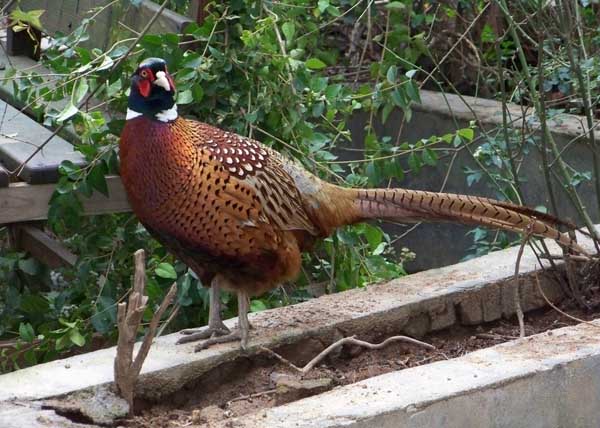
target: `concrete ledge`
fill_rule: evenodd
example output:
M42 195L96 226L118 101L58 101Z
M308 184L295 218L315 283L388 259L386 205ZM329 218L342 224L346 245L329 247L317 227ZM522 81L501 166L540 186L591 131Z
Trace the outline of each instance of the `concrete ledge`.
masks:
M469 324L496 319L513 314L512 295L512 280L517 248L512 248L452 266L411 275L386 283L326 296L292 306L251 314L250 319L255 327L251 337L249 353L258 353L260 344L275 349L291 344L291 356L296 362L301 349L312 356L341 335L355 334L366 340L374 340L392 334L402 333L418 336L462 322ZM0 401L14 399L44 399L112 382L115 347L35 366L0 376ZM179 334L172 334L156 340L143 369L137 392L142 399L159 400L199 378L215 367L242 356L238 344L223 344L198 353L193 352L194 344L174 345ZM536 269L536 259L527 249L521 262L521 271L526 279L522 281L522 303L525 310L542 307L545 303L537 293L529 275ZM560 298L561 292L553 282L543 280L546 293ZM235 325L234 319L226 322L229 326ZM557 247L551 242L551 247L557 252Z
M472 353L457 359L439 362L378 376L313 397L237 419L231 420L220 426L243 428L286 428L290 427L333 428L403 427L488 428L526 427L531 428L566 427L600 427L600 343L598 339L600 321L596 321L594 326L582 324L536 335Z

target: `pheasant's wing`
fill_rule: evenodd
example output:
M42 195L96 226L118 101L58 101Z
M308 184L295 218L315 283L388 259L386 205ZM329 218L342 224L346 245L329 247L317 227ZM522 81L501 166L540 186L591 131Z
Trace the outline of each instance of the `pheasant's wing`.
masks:
M267 223L282 231L303 231L315 236L319 234L318 228L313 224L302 204L302 199L293 179L285 170L281 159L276 153L263 146L257 141L224 131L199 122L189 121L190 126L198 133L199 150L208 156L208 162L220 165L226 180L234 185L227 187L226 194L245 208L236 212L240 213L251 207L251 212L259 213L258 218L241 218L247 227L259 226L256 222Z

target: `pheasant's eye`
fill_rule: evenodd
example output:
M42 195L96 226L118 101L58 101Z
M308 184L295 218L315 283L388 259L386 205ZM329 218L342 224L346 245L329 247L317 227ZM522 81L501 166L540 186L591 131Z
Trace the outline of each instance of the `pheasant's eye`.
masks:
M142 70L140 73L141 77L146 78L150 77L149 76L149 74L147 70Z

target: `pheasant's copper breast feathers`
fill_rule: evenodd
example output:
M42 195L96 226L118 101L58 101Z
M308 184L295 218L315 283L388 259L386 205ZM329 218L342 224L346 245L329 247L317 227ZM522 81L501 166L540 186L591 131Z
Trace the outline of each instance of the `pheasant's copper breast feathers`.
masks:
M129 120L122 139L136 144L121 144L122 176L135 212L143 223L162 241L177 242L169 247L190 264L204 265L204 270L217 272L225 270L254 276L271 273L278 280L296 275L300 261L300 251L292 230L315 236L318 232L302 206L302 198L291 177L284 171L281 158L256 141L225 132L205 124L179 119L172 123L156 125L144 118ZM267 280L263 286L269 287L273 284Z

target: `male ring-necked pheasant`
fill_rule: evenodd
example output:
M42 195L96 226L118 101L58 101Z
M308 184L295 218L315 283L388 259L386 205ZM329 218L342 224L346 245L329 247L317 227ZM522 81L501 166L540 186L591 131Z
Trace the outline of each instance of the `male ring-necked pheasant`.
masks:
M178 117L175 101L175 87L164 60L150 57L141 63L133 76L125 126L120 140L121 176L134 212L149 232L192 269L204 284L211 284L209 328L201 332L190 331L179 342L206 339L198 348L239 338L243 347L247 346L249 326L247 316L249 296L260 294L299 274L302 253L317 238L327 237L337 227L376 218L397 220L402 222L439 221L478 225L518 232L528 229L538 236L551 238L580 252L581 248L566 235L559 232L554 226L558 220L528 208L485 198L401 189L359 189L343 188L320 180L299 165L258 142L203 123ZM220 320L219 287L237 292L239 311L239 332L231 333Z

